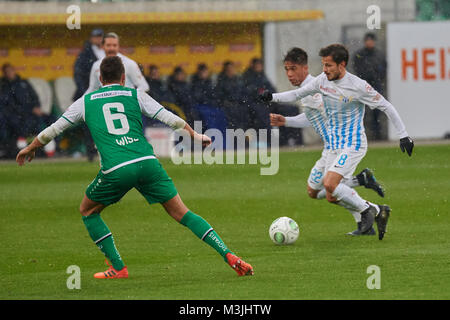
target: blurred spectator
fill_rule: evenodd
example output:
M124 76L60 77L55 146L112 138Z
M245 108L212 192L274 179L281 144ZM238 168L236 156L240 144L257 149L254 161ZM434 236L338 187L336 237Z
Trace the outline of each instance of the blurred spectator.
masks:
M262 60L258 58L253 58L248 68L244 73L242 77L245 91L245 102L248 106L249 110L249 127L257 129L270 129L269 108L267 104L262 102L258 99L258 94L263 92L264 90L268 90L271 92L277 92L264 73Z
M224 61L222 70L218 76L217 83L215 89L219 103L226 115L228 123L228 128L232 129L236 129L240 128L246 131L248 122L248 108L243 103L243 90L244 90L241 78L236 73L236 69L234 63L231 61Z
M190 87L187 81L187 76L185 72L181 66L174 67L173 73L169 76L168 83L168 90L173 94L176 104L180 106L183 110L186 116L186 120L192 127L195 120L200 119L194 110L190 91Z
M144 78L146 80L150 88L148 92L150 96L168 109L173 112L167 104L168 103L175 103L175 99L171 93L169 93L163 81L162 81L158 66L151 64L148 69L150 74ZM149 126L154 127L166 127L166 125L161 122L157 120L151 119L143 115L143 123L145 128Z
M162 82L161 77L158 66L152 64L152 65L149 66L149 75L145 78L150 87L149 94L149 95L157 101L160 102L168 99L165 99L167 95L167 90L164 85L163 80Z
M377 91L384 96L384 87L386 76L386 71L387 65L384 53L376 47L376 35L373 33L367 33L364 37L364 47L358 50L353 57L353 68L356 75L365 80ZM368 130L368 137L375 140L385 139L385 133L383 133L381 122L385 122L386 120L384 113L377 109L372 110L366 106L365 122Z
M192 101L194 105L201 105L216 106L216 102L214 88L210 77L210 73L207 64L200 63L197 67L197 71L191 78L191 93Z
M102 41L104 33L102 29L94 29L91 33L90 39L85 42L83 49L77 58L74 65L74 79L76 86L76 91L73 98L74 101L80 98L85 93L89 86L90 72L94 62L105 57L105 53L102 47ZM92 161L97 152L92 138L87 126L83 123L78 130L82 130L84 136L83 140L86 146L86 152L89 161Z
M77 88L73 98L74 101L81 97L88 88L89 86L89 79L91 68L95 61L101 59L105 56L105 52L102 48L103 30L101 29L94 29L91 33L90 39L85 42L83 49L77 58L74 65L74 80Z
M37 134L41 128L44 116L40 108L40 103L36 92L27 80L21 78L16 72L14 67L10 63L5 63L2 67L3 76L0 81L0 130L1 146L5 157L14 157L17 150L17 145L26 143L26 138Z
M202 130L204 131L210 129L216 129L222 132L222 137L225 138L227 124L226 117L223 111L219 106L217 101L215 89L212 82L209 69L207 65L203 63L198 64L196 73L191 78L191 93L193 105L202 123ZM221 147L226 147L226 139L221 140ZM212 141L215 141L216 137L214 137Z

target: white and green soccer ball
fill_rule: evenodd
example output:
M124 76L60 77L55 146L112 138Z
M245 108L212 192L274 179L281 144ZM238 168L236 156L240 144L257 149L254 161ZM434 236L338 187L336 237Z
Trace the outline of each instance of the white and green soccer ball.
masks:
M299 233L299 228L297 223L292 219L288 217L279 217L272 223L269 229L269 235L272 240L275 244L281 245L285 245L294 243L298 239Z

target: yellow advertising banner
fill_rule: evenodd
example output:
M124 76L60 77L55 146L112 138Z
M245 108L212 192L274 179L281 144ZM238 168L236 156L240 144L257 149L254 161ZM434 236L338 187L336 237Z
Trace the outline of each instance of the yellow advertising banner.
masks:
M168 76L176 66L180 65L189 73L194 73L198 63L206 63L214 73L220 72L222 64L225 60L231 60L236 63L240 71L244 70L253 57L261 57L262 53L261 44L261 24L257 23L208 24L203 22L198 24L135 24L91 25L80 30L69 30L64 25L26 26L0 26L0 64L8 62L13 64L23 77L37 77L49 80L64 76L72 76L74 62L93 28L101 28L106 32L116 32L120 38L121 52L137 62L142 64L146 70L150 64L158 65L162 74Z
M317 19L323 18L324 14L321 10L273 10L269 11L221 11L199 12L112 12L108 13L98 12L83 12L81 16L81 24L112 24L135 23L222 23L251 22L290 21L294 20ZM54 13L36 13L32 14L0 14L0 25L19 25L30 24L34 25L53 24L65 24L70 14Z
M81 29L69 30L65 24L70 14L0 14L0 64L8 62L13 64L24 78L37 77L50 80L65 76L72 76L74 62L93 28L101 28L106 32L115 31L120 37L121 52L142 65L146 74L149 64L159 65L162 75L169 75L176 66L183 66L188 73L193 74L198 63L206 63L214 73L220 72L223 61L228 60L235 62L240 72L244 71L251 59L262 56L262 23L269 21L282 21L324 18L321 10L291 10L286 11L173 12L84 13L81 16Z

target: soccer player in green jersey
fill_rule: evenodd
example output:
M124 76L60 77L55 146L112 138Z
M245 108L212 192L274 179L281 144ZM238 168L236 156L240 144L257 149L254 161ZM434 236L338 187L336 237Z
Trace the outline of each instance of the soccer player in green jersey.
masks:
M165 123L175 130L182 129L186 130L192 138L207 146L212 140L205 135L197 133L182 119L167 110L143 91L124 87L125 77L124 67L120 57L114 56L103 59L100 68L100 80L103 86L101 89L85 95L73 103L57 121L45 129L26 147L19 152L16 159L19 165L23 165L26 160L30 161L34 158L36 149L45 145L70 126L81 121L85 121L92 135L101 157L101 168L97 176L88 187L79 209L89 235L110 262L108 270L94 274L94 278L128 278L128 271L114 243L112 234L100 216L100 212L109 205L119 201L130 189L135 188L144 196L149 203L161 203L169 215L188 228L198 237L216 250L239 275L253 275L253 267L229 250L218 234L203 218L189 210L182 201L172 181L155 156L152 148L143 135L141 114Z

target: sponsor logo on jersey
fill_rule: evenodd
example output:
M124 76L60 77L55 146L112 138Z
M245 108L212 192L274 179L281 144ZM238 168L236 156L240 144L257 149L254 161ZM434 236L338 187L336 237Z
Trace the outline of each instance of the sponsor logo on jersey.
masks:
M116 139L116 143L121 146L127 145L135 142L140 140L137 138L133 138L124 136L120 139Z
M321 90L327 92L336 94L338 92L334 89L329 87L323 87L321 84L320 88Z

